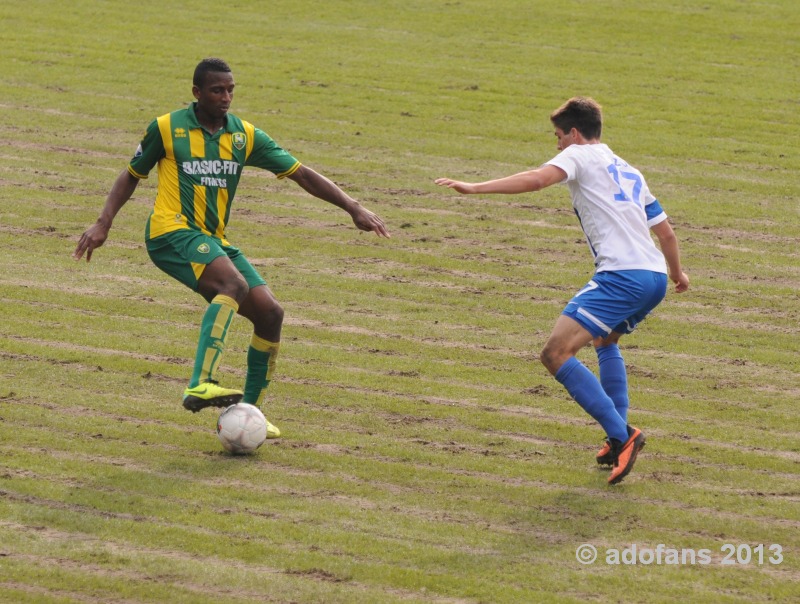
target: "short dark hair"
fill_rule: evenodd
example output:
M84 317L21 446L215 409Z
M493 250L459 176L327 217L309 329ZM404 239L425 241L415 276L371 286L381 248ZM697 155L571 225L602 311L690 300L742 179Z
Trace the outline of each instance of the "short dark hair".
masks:
M193 81L193 85L200 88L204 85L207 73L212 72L225 72L229 73L232 71L229 65L221 58L204 58L197 66L194 72Z
M602 108L595 100L589 97L582 97L578 96L570 99L563 104L550 115L550 119L554 126L561 129L564 133L568 133L571 129L576 128L586 139L599 139L602 131Z

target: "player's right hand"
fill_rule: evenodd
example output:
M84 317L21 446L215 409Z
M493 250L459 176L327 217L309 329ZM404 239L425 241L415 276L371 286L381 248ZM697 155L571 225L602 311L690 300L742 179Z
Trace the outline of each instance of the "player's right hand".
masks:
M91 260L92 254L95 249L102 246L108 236L109 228L99 223L95 223L83 233L72 255L74 260L79 261L85 253L87 263Z
M675 291L678 293L683 293L689 289L689 278L685 273L681 271L680 275L676 277L677 276L670 275L670 277L675 284Z

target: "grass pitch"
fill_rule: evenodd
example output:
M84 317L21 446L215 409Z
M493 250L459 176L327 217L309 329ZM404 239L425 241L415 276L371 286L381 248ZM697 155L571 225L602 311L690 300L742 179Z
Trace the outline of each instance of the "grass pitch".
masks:
M0 299L0 602L411 602L474 603L602 601L675 602L797 601L800 566L800 448L798 432L800 282L796 112L799 9L794 2L526 2L237 2L223 10L215 3L34 2L0 6L5 71L0 172ZM246 459L224 455L213 433L215 412L189 414L180 407L203 304L152 266L141 242L156 184L145 181L117 219L108 242L88 265L69 259L78 236L97 216L104 197L152 118L191 100L190 74L200 58L214 54L231 62L238 86L233 111L261 127L304 162L326 174L386 219L394 237L388 241L355 231L345 214L260 171L248 171L239 189L229 234L262 271L287 311L282 354L266 414L285 434ZM540 164L556 154L548 114L572 94L592 94L606 109L605 142L642 170L676 226L693 289L667 299L637 333L623 341L632 394L632 420L648 434L648 444L627 481L612 489L592 459L603 435L535 359L564 301L590 276L591 263L564 189L517 197L460 197L431 184L437 176L487 180ZM656 551L658 547L710 552L710 564L607 563L608 552ZM221 373L226 385L242 382L248 332L243 320L234 325ZM582 543L599 550L595 564L581 564L575 556Z

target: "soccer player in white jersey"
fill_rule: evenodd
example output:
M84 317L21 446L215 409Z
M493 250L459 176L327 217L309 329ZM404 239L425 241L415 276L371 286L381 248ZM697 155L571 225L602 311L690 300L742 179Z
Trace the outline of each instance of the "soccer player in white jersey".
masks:
M559 154L539 168L480 183L468 183L441 177L434 182L463 194L516 194L536 191L562 182L568 186L574 208L594 258L596 270L594 276L569 302L558 319L541 353L541 361L585 411L601 424L606 433L606 442L596 457L597 463L612 466L608 484L617 484L630 472L645 441L642 431L628 424L627 418L629 402L626 369L618 344L622 335L629 333L659 304L666 294L668 275L679 293L689 288L689 279L682 269L677 239L659 203L651 193L642 174L601 143L602 113L600 105L590 97L573 97L550 115L558 142ZM600 380L575 356L590 341L598 354ZM660 251L650 235L651 229L659 241Z

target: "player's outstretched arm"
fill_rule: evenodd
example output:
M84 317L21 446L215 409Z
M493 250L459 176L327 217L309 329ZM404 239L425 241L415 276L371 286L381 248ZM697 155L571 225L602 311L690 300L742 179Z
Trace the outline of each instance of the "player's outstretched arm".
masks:
M469 183L446 178L435 179L435 184L451 188L462 194L516 194L537 191L560 182L566 177L566 173L558 167L550 165L545 165L540 168L519 173L502 178L478 183Z
M670 278L675 284L675 291L679 293L687 291L689 287L689 278L683 271L681 263L678 240L671 226L667 220L663 221L653 226L652 230L658 238L660 247L664 255L667 262Z
M140 180L130 174L126 168L117 178L107 198L102 211L96 222L83 233L73 253L73 257L76 261L81 259L85 252L87 263L91 260L93 251L105 242L115 217L124 204L130 199Z
M304 165L288 177L310 194L343 209L349 213L356 227L361 230L375 232L378 236L391 237L383 221L378 215L368 210L342 190L329 179Z

